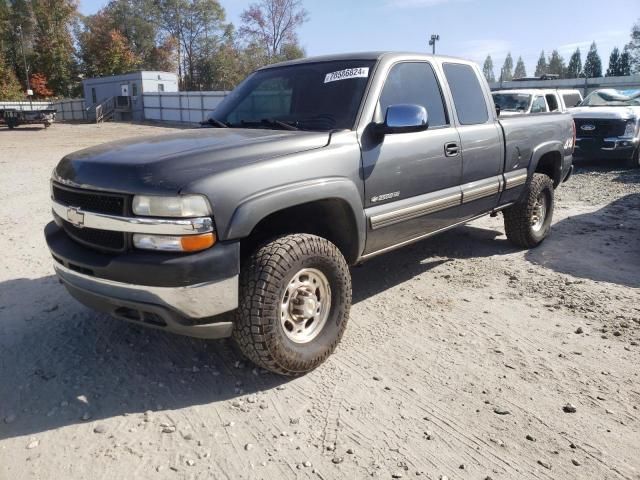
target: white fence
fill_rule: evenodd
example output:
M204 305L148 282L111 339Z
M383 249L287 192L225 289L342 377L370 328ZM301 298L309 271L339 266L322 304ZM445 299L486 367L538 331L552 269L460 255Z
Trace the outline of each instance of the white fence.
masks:
M29 110L56 109L56 121L81 121L86 120L86 116L85 103L83 99L63 99L50 102L35 101L31 102L27 101L0 102L0 110L6 109Z
M82 121L87 120L87 114L84 99L62 99L64 100L57 101L53 103L53 107L57 109L56 120L71 121Z
M223 91L213 91L209 92L170 92L148 93L143 93L144 116L145 120L178 122L197 123L205 120L206 113L215 109L216 107L229 92Z

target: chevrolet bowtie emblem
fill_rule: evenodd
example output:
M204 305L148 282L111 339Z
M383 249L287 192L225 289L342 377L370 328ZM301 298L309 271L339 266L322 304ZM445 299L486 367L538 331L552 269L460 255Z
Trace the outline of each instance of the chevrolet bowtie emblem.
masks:
M67 207L67 220L73 225L80 228L84 226L84 214L78 208L74 207Z

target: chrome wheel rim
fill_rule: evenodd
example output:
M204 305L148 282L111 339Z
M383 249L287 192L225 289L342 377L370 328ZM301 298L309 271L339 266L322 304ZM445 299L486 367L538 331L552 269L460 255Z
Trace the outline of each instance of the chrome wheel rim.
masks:
M294 275L286 286L280 302L280 321L284 333L291 341L301 344L310 342L319 335L327 321L331 305L331 291L327 277L319 270L311 268L306 268L299 271Z
M538 232L542 229L546 219L547 209L547 197L543 191L538 196L534 205L531 220L531 227L534 232Z

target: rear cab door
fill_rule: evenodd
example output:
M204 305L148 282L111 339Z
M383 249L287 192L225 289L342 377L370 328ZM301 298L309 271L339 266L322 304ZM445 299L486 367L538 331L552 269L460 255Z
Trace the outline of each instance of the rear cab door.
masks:
M448 92L454 112L454 119L461 142L462 168L461 184L462 198L461 215L463 219L468 219L496 208L503 184L504 156L504 144L502 130L499 126L489 87L477 66L466 62L451 60L443 60L442 67L448 86Z

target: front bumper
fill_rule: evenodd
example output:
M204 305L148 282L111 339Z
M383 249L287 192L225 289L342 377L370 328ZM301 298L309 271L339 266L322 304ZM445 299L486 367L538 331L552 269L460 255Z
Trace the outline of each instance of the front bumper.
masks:
M638 145L638 138L614 137L581 137L577 138L573 157L591 159L631 159Z
M238 307L239 246L235 244L220 244L204 252L189 255L181 254L171 255L140 252L132 252L115 255L101 254L76 243L52 222L45 228L45 237L55 261L54 266L57 275L72 296L84 304L96 310L108 313L117 318L189 336L201 338L223 338L231 335L233 323L218 316Z

